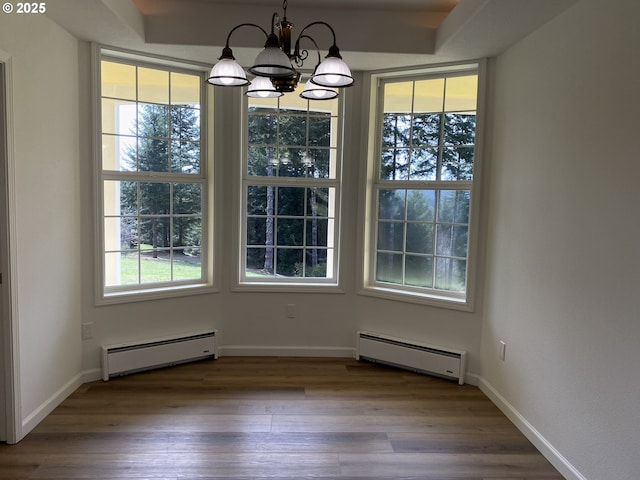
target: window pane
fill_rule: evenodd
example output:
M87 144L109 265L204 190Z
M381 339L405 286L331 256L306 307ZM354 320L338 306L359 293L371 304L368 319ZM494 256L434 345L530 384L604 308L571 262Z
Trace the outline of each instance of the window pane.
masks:
M468 227L443 224L437 226L437 254L443 256L466 257L468 233Z
M446 83L445 112L459 111L465 111L476 110L477 103L478 75L464 76L447 78Z
M198 75L175 73L177 72L171 72L170 76L171 88L171 104L176 105L184 105L199 106L200 102L200 96L201 80Z
M277 215L294 216L303 216L304 213L305 188L289 187L279 187L277 190Z
M104 182L104 195L105 215L114 214L139 215L138 182L119 181L113 182Z
M313 246L313 247L320 246L327 247L328 230L329 222L327 219L321 219L313 218L305 221L306 225L306 245Z
M174 249L173 274L173 280L193 280L202 279L201 249L197 248Z
M435 190L409 190L407 198L407 220L414 221L434 221L435 217Z
M169 148L170 142L166 140L154 138L140 138L138 142L138 155L139 171L166 172L170 171L169 156Z
M287 277L302 277L303 253L303 249L287 249L277 248L276 270L275 274Z
M169 104L169 72L161 70L139 67L138 70L138 100L142 102Z
M169 107L166 105L159 105L140 103L138 106L138 112L137 116L138 128L137 134L144 137L169 138Z
M272 176L276 175L276 158L273 156L272 149L264 147L250 146L248 149L248 175L267 176Z
M102 136L102 167L104 170L127 171L136 171L137 165L136 138L131 136L111 135L106 134Z
M308 146L318 146L329 147L331 144L331 116L317 117L314 116L309 118L309 139Z
M326 217L330 215L329 211L330 189L332 192L336 189L313 187L308 189L307 190L307 215L310 215L314 217Z
M102 96L134 100L136 99L136 67L132 65L128 65L105 61L101 61L101 82Z
M427 148L429 149L416 149L412 150L411 155L410 170L409 175L411 180L436 180L438 160L438 149Z
M121 232L120 225L120 217L106 217L104 220L104 228L105 232L109 232L108 236L105 235L105 250L108 251L118 250L122 249L121 237L120 232Z
M316 249L306 249L304 277L327 278L327 249Z
M444 87L444 79L440 78L436 79L423 80L415 82L414 104L413 111L416 113L422 113L441 112L443 107Z
M166 183L151 183L141 182L139 185L139 195L140 215L166 215L170 214L171 204L170 185Z
M303 245L304 229L304 220L300 219L279 218L277 221L277 229L276 244L279 246L299 246Z
M306 150L306 155L303 160L307 168L306 176L314 178L333 178L333 174L331 167L331 153L336 151L334 150L315 148L310 148Z
M200 139L200 111L196 109L172 107L170 120L171 122L171 137L175 139L196 141Z
M414 223L407 224L406 237L406 251L412 253L433 254L434 232L434 224Z
M444 114L444 145L473 145L475 142L476 120L475 114Z
M459 223L466 224L469 220L470 191L466 190L445 190L439 192L438 222L447 223Z
M263 276L267 274L273 273L272 267L273 261L273 255L274 249L272 248L267 249L261 248L248 248L246 258L246 275L250 277L257 276ZM268 251L269 255L271 268L267 268L267 262L266 260Z
M266 245L267 225L272 229L273 219L249 217L247 220L247 238L246 240L248 245ZM273 244L272 240L269 244Z
M383 120L383 126L382 143L383 147L408 147L411 143L411 116L408 114L403 115L399 114L386 114Z
M402 261L403 257L401 254L383 253L377 253L376 276L376 280L382 282L401 284L403 283L402 272Z
M128 250L137 249L139 242L139 236L137 218L135 217L123 216L125 217L107 217L104 219L105 239L105 251Z
M202 234L202 223L200 217L182 216L178 216L173 218L172 230L173 234L172 243L172 247L199 247L200 245Z
M405 284L411 286L430 288L433 288L433 257L427 256L423 256L407 255L406 258L405 268L406 272Z
M275 145L277 137L277 116L273 113L251 113L248 117L248 141L249 145Z
M307 120L305 116L290 114L289 115L285 114L281 112L278 118L279 129L278 130L278 144L282 146L302 146L306 145L307 131Z
M278 176L285 177L298 177L303 178L307 176L308 169L307 164L310 162L306 159L307 155L307 149L290 147L279 157Z
M406 190L381 190L379 193L378 219L386 219L399 220L404 219L405 213L405 204Z
M431 146L435 147L439 145L441 133L441 114L432 114L428 115L424 114L414 116L412 122L412 131L411 144L414 146Z
M271 209L273 209L273 187L257 186L247 186L247 213L251 215L265 215L268 209L269 201L267 196L271 196Z
M187 174L196 174L200 173L200 146L199 142L181 141L171 141L171 171Z
M167 247L171 247L170 228L170 219L166 217L142 217L140 220L140 249L151 250L154 255L157 255L159 248Z
M140 257L140 283L146 283L167 282L172 280L172 265L170 259L170 251L162 249L163 250L158 250L151 254L146 254Z
M466 284L466 261L457 259L443 258L436 258L436 268L435 272L436 276L435 284L435 288L455 292L464 292Z
M109 252L105 254L105 287L131 285L139 283L139 259L137 254L127 254L119 252Z
M378 241L377 246L378 250L396 251L402 252L404 243L404 224L400 222L379 222L378 227Z
M393 180L408 180L409 168L409 159L410 151L407 149L388 149L382 151L382 162L380 175L382 179Z
M384 85L384 113L399 112L412 112L413 96L413 82L398 82L396 83L388 83Z
M200 214L202 207L202 184L175 183L177 184L173 184L173 211L174 215L182 215L187 214L196 215Z
M102 132L107 133L125 135L135 135L137 126L136 113L136 106L135 102L131 102L107 98L103 98L101 106L102 122Z

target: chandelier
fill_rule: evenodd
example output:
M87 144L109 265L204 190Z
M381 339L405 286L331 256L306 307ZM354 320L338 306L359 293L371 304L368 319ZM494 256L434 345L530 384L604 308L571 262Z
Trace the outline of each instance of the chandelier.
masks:
M303 28L293 44L292 39L293 24L287 20L286 13L288 1L284 0L282 19L275 12L272 16L271 33L254 23L243 23L234 27L227 36L226 43L218 62L213 67L207 82L216 86L248 86L246 94L251 97L268 98L278 97L287 92L294 92L301 78L301 74L296 68L301 68L309 55L309 51L300 46L302 40L312 43L317 53L317 62L310 78L300 96L312 100L328 100L338 96L338 88L352 86L354 81L349 68L342 58L336 43L335 31L328 23L321 21L313 22ZM243 68L237 63L229 46L231 35L238 29L246 26L255 27L262 31L266 37L264 48L257 56L253 65L248 70L255 78L250 82ZM320 50L315 40L306 31L315 26L325 26L331 31L333 42L324 60L320 59Z

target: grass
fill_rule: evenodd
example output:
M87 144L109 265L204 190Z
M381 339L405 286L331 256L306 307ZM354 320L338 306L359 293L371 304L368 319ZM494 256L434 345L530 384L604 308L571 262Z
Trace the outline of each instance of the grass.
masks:
M164 282L172 280L171 272L172 268L171 260L164 258L152 258L143 256L140 260L141 283L147 283ZM201 268L200 263L187 260L183 260L173 259L173 280L191 280L201 278ZM134 256L130 257L122 256L120 259L120 265L121 285L128 285L139 283L138 272L138 258Z

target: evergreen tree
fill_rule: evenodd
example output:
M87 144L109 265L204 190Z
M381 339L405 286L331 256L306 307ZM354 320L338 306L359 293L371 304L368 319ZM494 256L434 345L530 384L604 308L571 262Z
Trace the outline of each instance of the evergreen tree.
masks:
M194 183L174 183L160 182L122 182L120 192L122 213L136 215L140 218L139 242L152 245L153 258L157 258L160 248L200 245L200 220L187 215L201 212L201 190L199 185ZM195 173L199 171L200 156L199 141L199 118L196 109L171 107L166 105L140 104L137 119L137 131L134 125L132 133L137 134L138 141L137 148L130 148L124 160L127 168L133 171ZM171 235L171 212L173 215L173 239Z
M322 261L326 257L318 247L326 244L327 229L319 224L319 218L327 214L325 206L327 194L321 193L322 189L295 187L249 187L247 194L248 214L259 216L248 220L247 241L249 245L262 245L264 249L248 249L247 254L247 268L257 268L266 273L290 276L297 275L317 275ZM324 178L329 175L329 152L331 129L331 115L314 112L308 116L303 111L250 107L248 122L248 175L273 177L305 177ZM301 247L306 229L307 233L306 247L310 258L305 268L305 258L300 256L301 250L285 247ZM306 214L311 216L308 228L302 219ZM308 209L305 213L305 200Z

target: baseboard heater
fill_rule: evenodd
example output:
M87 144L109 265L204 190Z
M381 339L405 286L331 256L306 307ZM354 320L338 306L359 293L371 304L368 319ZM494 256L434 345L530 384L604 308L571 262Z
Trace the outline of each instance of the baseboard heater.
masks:
M110 377L122 375L189 362L210 357L217 358L216 347L216 330L209 330L183 335L159 338L145 341L102 346L102 375L104 381L108 381Z
M357 359L362 359L429 374L449 379L457 380L459 384L463 386L466 367L466 352L437 346L419 343L364 331L358 331Z

